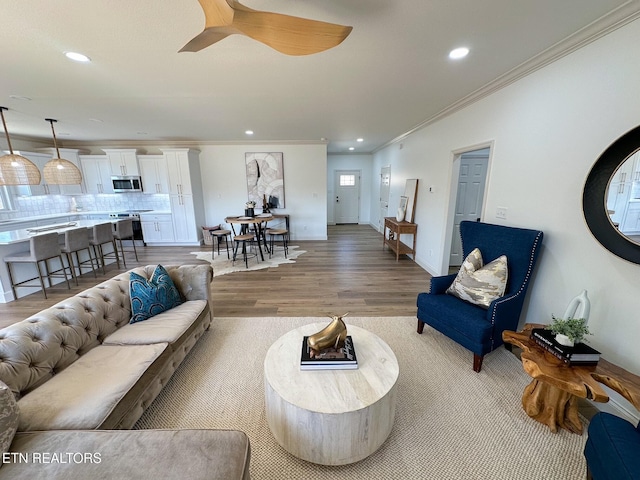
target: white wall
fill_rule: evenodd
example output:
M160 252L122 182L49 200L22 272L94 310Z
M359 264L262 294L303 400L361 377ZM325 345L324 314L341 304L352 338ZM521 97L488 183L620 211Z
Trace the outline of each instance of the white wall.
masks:
M359 224L369 224L371 217L371 209L375 204L371 200L371 194L372 184L375 183L372 171L373 160L373 156L369 154L352 154L350 155L329 155L327 159L327 216L328 224L335 224L334 211L335 185L335 172L338 170L359 170L361 173L360 187L361 185L359 208Z
M416 260L433 274L446 273L451 235L450 211L455 201L454 190L453 152L480 144L493 143L483 221L543 230L545 234L542 251L529 294L529 303L521 322L549 323L551 314L562 314L569 301L583 289L587 289L592 303L589 326L594 334L589 341L610 360L636 373L640 373L638 342L640 335L640 267L612 255L593 238L583 219L581 198L584 181L595 160L617 138L640 123L639 64L637 50L640 34L640 20L628 25L464 109L410 135L399 144L392 145L375 154L373 172L390 163L392 172L391 206L398 202L406 178L420 178L416 219L418 227ZM494 214L498 206L507 208L507 220L498 220ZM377 222L377 213L372 210L372 222ZM435 186L435 193L427 193L430 185Z
M251 144L241 145L200 145L200 161L204 194L206 222L211 225L223 223L226 216L243 214L247 196L245 152L283 152L283 161L285 192L285 208L273 211L279 213L286 213L290 214L291 236L292 240L327 240L327 153L325 144L305 145L270 144L266 145Z

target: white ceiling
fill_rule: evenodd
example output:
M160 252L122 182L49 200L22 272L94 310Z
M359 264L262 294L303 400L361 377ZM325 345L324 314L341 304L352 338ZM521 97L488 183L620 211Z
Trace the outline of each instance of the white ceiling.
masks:
M124 145L231 142L319 142L326 137L329 153L347 153L349 145L356 147L355 153L371 152L420 125L477 97L586 42L596 33L626 21L640 11L638 0L244 0L248 7L353 26L353 33L338 47L315 55L296 57L284 55L246 37L234 35L197 53L177 53L180 48L204 28L204 15L197 0L84 0L1 1L0 105L9 108L5 115L11 136L48 139L52 133L45 117L57 118L56 131L60 142L66 146L118 142ZM93 59L90 64L73 63L63 56L64 51L80 51ZM466 59L453 62L447 58L449 50L464 45L472 51ZM30 97L30 101L15 99L11 95ZM250 138L244 133L248 128L256 133ZM357 136L366 140L356 144Z

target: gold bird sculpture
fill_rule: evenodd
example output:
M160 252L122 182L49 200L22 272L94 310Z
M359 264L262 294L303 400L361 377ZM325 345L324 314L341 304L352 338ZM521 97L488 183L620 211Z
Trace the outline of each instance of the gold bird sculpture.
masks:
M319 352L327 348L339 348L344 346L345 341L347 334L347 328L342 318L347 316L348 312L340 316L330 316L333 320L322 330L308 337L307 342L309 347L316 352Z
M295 56L314 54L337 46L349 35L353 27L335 24L276 13L254 10L245 6L234 0L198 0L205 14L205 29L185 45L179 52L197 52L233 34L241 34L265 44L282 53Z

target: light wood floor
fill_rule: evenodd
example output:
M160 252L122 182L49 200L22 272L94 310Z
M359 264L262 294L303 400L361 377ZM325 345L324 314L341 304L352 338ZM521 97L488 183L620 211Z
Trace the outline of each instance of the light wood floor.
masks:
M396 263L394 254L387 248L382 246L382 235L372 228L364 225L328 226L328 241L298 241L293 243L306 252L292 264L283 264L276 268L234 273L214 278L212 288L214 315L223 317L304 316L322 316L348 312L353 316L411 316L416 314L416 297L419 292L428 291L430 275L405 255ZM42 292L37 292L6 304L0 304L0 328L25 318L66 298L135 266L160 263L165 265L204 263L189 252L198 251L198 247L138 247L139 263L129 254L126 268L117 269L115 265L108 265L106 277L99 272L96 280L90 272L80 277L80 286L72 285L71 291L61 284L47 290L48 299L44 299ZM200 250L207 250L211 247L203 246Z

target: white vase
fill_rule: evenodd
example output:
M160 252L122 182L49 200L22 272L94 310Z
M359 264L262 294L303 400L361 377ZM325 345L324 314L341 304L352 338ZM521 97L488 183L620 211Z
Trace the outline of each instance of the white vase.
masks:
M403 221L405 217L405 211L404 209L399 207L397 211L396 220L399 222Z
M590 311L590 302L587 296L587 291L583 290L579 295L572 299L567 308L564 314L563 318L567 319L570 318L583 318L588 322Z
M565 346L572 347L574 346L574 341L567 336L563 334L556 334L555 339L558 343Z

